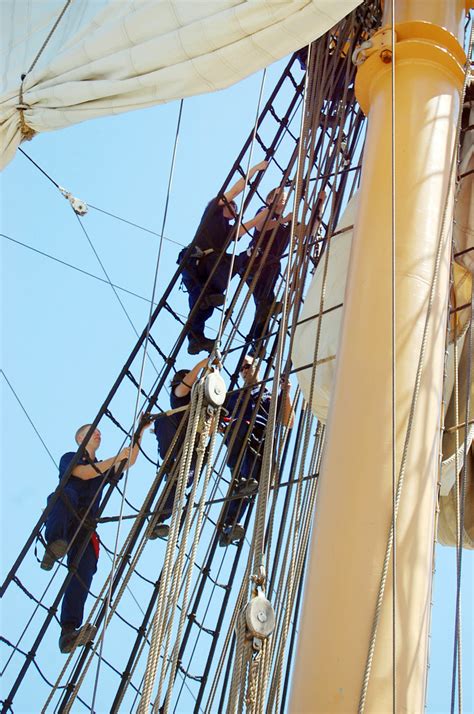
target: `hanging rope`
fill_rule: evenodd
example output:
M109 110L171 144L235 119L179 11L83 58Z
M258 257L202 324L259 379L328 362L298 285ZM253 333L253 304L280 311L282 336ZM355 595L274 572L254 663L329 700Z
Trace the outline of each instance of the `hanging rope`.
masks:
M190 406L190 412L179 472L169 534L160 585L157 608L153 620L153 628L142 695L138 711L141 714L147 713L151 701L160 652L165 635L165 630L168 619L174 617L173 597L175 590L171 584L172 564L172 555L177 545L179 518L184 508L184 495L189 476L193 451L199 424L202 417L203 391L202 385L198 383L198 388L193 391ZM195 474L196 484L199 476ZM168 607L172 607L172 612L169 612Z

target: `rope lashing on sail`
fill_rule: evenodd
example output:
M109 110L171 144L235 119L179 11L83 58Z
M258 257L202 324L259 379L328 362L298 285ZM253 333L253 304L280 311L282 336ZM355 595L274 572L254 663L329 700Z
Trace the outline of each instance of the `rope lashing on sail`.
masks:
M33 139L37 132L28 125L25 118L25 111L29 110L31 109L30 105L26 104L23 100L23 82L20 88L19 103L16 107L19 113L20 126L20 130L22 138L22 141L30 141Z
M20 125L20 129L23 141L33 139L37 132L27 124L24 112L31 109L30 105L24 101L24 83L27 76L33 70L55 31L60 23L68 8L73 0L67 0L59 15L48 34L27 71L21 75L21 82L19 90L19 102L16 108L19 113Z
M406 472L406 466L414 419L420 388L424 365L428 333L430 328L430 321L440 268L443 244L447 237L448 232L449 186L451 182L455 180L459 142L461 130L462 110L461 106L458 117L456 131L456 138L452 154L440 228L436 250L433 272L431 280L428 300L416 372L415 382L408 417L407 426L397 481L392 521L390 526L383 566L369 642L368 652L361 689L358 710L359 714L364 714L370 677L383 601L392 552L397 520ZM465 75L462 97L467 85L470 70L469 59L465 67Z

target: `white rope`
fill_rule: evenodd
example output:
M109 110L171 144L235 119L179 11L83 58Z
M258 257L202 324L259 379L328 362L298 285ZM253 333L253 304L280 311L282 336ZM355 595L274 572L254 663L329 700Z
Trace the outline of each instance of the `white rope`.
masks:
M176 486L176 492L164 563L161 578L157 606L153 620L153 628L150 649L148 656L144 686L138 710L139 714L148 714L160 653L164 638L168 612L168 602L171 595L170 588L170 580L172 572L172 561L176 548L179 530L179 521L184 505L184 496L193 454L193 450L201 412L203 397L203 391L198 383L198 388L193 390L190 407L190 411L179 474Z

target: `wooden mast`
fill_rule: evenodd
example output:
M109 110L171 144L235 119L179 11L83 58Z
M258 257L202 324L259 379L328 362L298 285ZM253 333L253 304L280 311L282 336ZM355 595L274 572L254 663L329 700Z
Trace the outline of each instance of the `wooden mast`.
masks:
M397 0L395 4L395 167L392 171L392 85L391 2L386 2L382 30L375 34L358 71L356 94L369 119L358 212L354 234L342 332L311 548L290 705L290 712L356 712L359 708L378 594L392 519L393 479L399 480L433 276L437 272L419 392L410 433L396 532L395 626L392 618L393 584L391 558L363 711L372 712L423 712L428 654L432 561L440 440L440 426L453 199L453 161L465 56L461 46L465 4L460 0ZM392 315L395 323L395 466L392 470ZM395 303L392 310L392 175L395 180ZM440 234L442 235L439 269L434 270Z

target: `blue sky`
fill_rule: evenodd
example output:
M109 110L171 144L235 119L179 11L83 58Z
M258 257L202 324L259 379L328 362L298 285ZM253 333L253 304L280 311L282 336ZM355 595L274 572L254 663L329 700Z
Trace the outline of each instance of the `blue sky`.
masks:
M55 460L72 448L75 427L93 418L135 342L135 333L110 286L2 238L2 367ZM22 147L59 184L88 203L160 233L179 104L175 103L126 115L93 121L55 133L41 135ZM165 237L184 245L190 241L205 205L220 187L254 122L261 77L260 73L225 91L185 100ZM93 251L66 199L26 158L19 153L2 174L1 226L3 234L104 278ZM2 557L4 573L28 535L57 479L55 466L2 377ZM113 283L146 298L151 294L159 238L90 208L83 224ZM455 550L437 547L428 698L428 712L449 712L453 638L455 580ZM473 633L473 553L465 551L463 585L464 712L474 712L472 685ZM30 610L21 595L6 596L2 614L4 630L11 639ZM157 295L161 293L174 271L179 245L165 240L159 267ZM139 333L147 322L149 302L119 290L121 300ZM19 693L16 711L37 712L41 682L32 675L25 690ZM131 499L138 503L148 483L150 465L142 459L130 474ZM56 648L57 632L53 626L40 653L54 672L63 661ZM47 581L31 556L22 573L35 592L39 594ZM105 424L100 455L105 458L121 445L116 430ZM171 318L160 324L160 345L164 351L171 347L177 326ZM268 70L265 95L269 93L284 65L282 61ZM124 420L133 418L133 393L118 405ZM186 314L186 295L178 293L173 307ZM144 566L156 569L156 553L162 554L162 544L157 544L155 554ZM102 526L102 536L111 544L113 537L110 526ZM98 578L107 571L108 561L103 552ZM264 187L274 187L270 170ZM148 435L148 448L155 449L152 435ZM257 149L255 162L264 157ZM111 651L118 643L107 642ZM186 355L183 365L193 363ZM19 659L11 662L15 670Z

